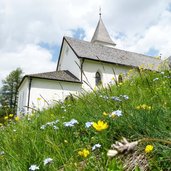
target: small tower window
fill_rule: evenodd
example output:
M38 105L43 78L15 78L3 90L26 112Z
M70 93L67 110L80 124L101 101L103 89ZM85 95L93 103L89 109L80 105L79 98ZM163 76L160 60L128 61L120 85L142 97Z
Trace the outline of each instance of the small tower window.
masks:
M102 84L101 74L98 72L96 72L95 78L95 82L96 86L98 86Z

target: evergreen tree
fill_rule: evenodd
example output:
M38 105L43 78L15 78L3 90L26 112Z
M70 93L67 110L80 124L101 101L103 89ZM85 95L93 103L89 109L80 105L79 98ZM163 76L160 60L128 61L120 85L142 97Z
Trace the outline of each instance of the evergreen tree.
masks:
M17 69L13 71L2 81L3 85L1 89L0 102L1 109L6 113L3 114L7 114L11 113L15 114L17 109L18 92L18 87L22 78L22 72L21 68L17 68Z

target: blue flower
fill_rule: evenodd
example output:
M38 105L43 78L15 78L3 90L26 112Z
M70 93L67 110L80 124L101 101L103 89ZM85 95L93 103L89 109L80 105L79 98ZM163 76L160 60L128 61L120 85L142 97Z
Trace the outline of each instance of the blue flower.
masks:
M63 123L65 127L72 127L76 124L78 124L78 121L74 119L72 119L68 122L65 122Z
M53 160L52 158L46 158L44 161L44 166L51 163Z
M88 128L92 126L93 122L86 122L85 125L86 128Z
M36 165L31 165L29 169L30 170L32 171L39 170L39 167Z
M112 96L111 99L115 101L121 102L122 101L119 97L115 96Z
M117 111L113 111L111 115L111 116L115 115L119 117L120 116L122 116L122 111L120 110L115 110Z
M92 151L94 151L96 149L101 147L101 145L100 144L96 144L92 147Z

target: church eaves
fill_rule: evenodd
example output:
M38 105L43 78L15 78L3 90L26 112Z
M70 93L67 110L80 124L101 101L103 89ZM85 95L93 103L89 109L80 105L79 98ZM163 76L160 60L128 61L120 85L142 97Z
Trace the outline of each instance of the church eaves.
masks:
M101 15L95 31L91 41L93 43L97 43L109 46L113 46L114 47L116 45L112 40L110 37L108 32L101 18Z

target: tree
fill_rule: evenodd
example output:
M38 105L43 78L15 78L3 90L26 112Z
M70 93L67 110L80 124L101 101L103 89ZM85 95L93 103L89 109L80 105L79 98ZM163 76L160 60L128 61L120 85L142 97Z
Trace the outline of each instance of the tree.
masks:
M1 89L0 101L0 105L3 111L5 111L6 114L12 113L15 114L17 109L18 93L18 87L21 81L22 77L22 72L21 68L17 68L17 69L13 71L2 81L3 85Z

